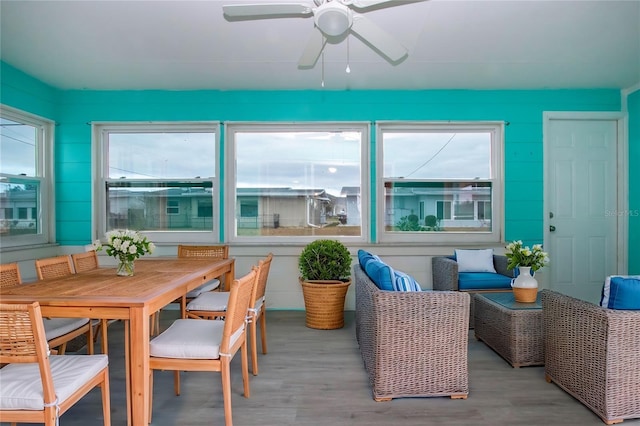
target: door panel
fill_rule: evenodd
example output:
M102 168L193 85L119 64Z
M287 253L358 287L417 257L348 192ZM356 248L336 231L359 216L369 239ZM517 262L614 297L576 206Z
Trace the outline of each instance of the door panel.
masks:
M617 119L557 119L551 118L546 121L545 189L549 228L547 229L545 246L551 257L549 286L558 291L589 301L598 302L604 278L616 272L617 260L617 216L606 213L617 209L617 148L618 144Z

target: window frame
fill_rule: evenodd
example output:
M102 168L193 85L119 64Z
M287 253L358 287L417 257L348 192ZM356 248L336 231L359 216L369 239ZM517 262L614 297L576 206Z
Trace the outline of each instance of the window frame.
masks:
M107 182L117 180L109 178L109 147L107 142L109 133L146 133L161 132L174 133L205 132L214 133L215 152L214 167L214 176L210 178L180 178L145 180L127 179L127 182L137 183L144 182L171 183L205 185L210 183L212 190L212 213L219 212L217 216L212 217L212 228L208 230L190 230L184 231L162 230L145 230L139 231L156 244L195 243L203 243L220 242L219 224L221 220L219 206L221 197L220 172L219 166L221 157L220 140L220 123L216 121L177 121L173 122L157 121L149 122L92 122L94 170L93 207L95 225L93 239L103 239L107 229L106 200L107 192L106 188Z
M55 219L54 169L55 121L2 104L0 104L0 116L13 121L32 126L36 129L36 157L35 162L36 176L11 175L0 172L1 180L7 179L15 182L26 181L37 181L40 189L38 196L37 215L40 230L39 234L33 234L9 236L1 236L0 249L11 248L17 248L26 246L50 244L55 242ZM14 219L18 215L15 210L13 214Z
M230 242L239 243L264 244L264 243L305 244L319 238L327 238L336 239L346 243L364 243L369 241L370 229L369 221L370 217L369 202L370 161L371 127L371 122L354 121L344 122L321 121L323 122L224 122L226 160L225 167L226 173L225 194L225 232ZM311 236L237 236L236 223L240 213L236 211L236 202L237 196L236 189L237 171L235 134L245 132L316 132L356 131L361 132L360 168L360 211L361 219L359 236L350 236L334 235L323 237Z
M505 218L504 207L504 122L479 121L441 122L415 121L381 121L376 123L377 185L378 202L376 207L377 215L377 229L378 241L384 243L405 243L465 244L481 243L494 244L503 242L504 222ZM388 232L385 228L385 189L387 184L401 182L463 182L471 179L413 179L385 178L384 173L384 141L383 134L388 131L396 133L403 132L437 131L446 132L489 132L491 136L491 151L490 178L480 180L480 182L491 182L491 193L492 229L488 232L468 232L458 231L436 232ZM455 217L454 206L450 204L450 216ZM478 207L474 202L474 216ZM441 200L443 205L447 200Z

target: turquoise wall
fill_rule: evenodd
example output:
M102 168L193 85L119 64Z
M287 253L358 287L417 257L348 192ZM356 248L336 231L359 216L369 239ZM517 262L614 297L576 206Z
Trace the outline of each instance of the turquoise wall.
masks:
M637 166L640 162L640 88L627 97L628 120L629 158L628 168L629 172L629 228L628 251L628 272L631 274L640 274L640 167Z
M64 245L88 244L91 239L91 121L146 121L207 120L230 121L356 121L409 120L462 121L473 120L504 121L509 123L505 131L505 240L521 239L528 243L543 242L543 166L542 123L544 111L621 111L620 90L600 90L480 91L458 90L392 91L90 91L56 91L49 89L55 96L55 107L49 115L57 120L56 139L56 205L58 242ZM3 103L32 112L32 107L16 87L22 87L23 93L47 89L13 69L6 84L15 88L9 96L1 95ZM640 194L637 187L633 194L637 206ZM8 76L2 75L2 89ZM13 104L21 100L21 106Z
M57 116L59 95L59 91L26 74L19 70L5 63L0 61L0 103L52 120L56 120Z

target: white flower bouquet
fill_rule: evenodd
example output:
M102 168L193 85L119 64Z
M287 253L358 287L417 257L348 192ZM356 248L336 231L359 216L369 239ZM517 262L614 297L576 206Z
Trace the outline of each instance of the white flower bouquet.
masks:
M143 255L152 253L156 246L144 236L140 235L137 231L128 230L124 230L115 230L107 232L105 235L107 241L104 245L99 239L94 244L96 251L105 250L106 254L119 260L118 275L133 275L133 261Z
M543 251L541 244L537 244L530 248L527 246L523 247L523 242L519 239L518 241L514 241L506 245L505 255L508 259L508 269L513 269L516 267L531 267L531 270L536 271L544 266L550 261L547 253Z

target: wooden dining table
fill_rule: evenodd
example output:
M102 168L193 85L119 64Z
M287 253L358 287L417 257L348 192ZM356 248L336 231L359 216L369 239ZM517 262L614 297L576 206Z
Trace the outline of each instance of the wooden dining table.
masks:
M149 426L149 361L150 315L184 295L189 291L214 278L224 276L224 282L228 287L234 278L235 259L220 260L188 258L152 258L135 261L135 275L125 277L116 275L116 268L100 268L60 278L38 281L0 290L0 297L3 302L21 303L35 301L40 303L43 317L85 317L95 319L119 319L125 321L126 341L125 358L127 367L127 417L129 426Z

